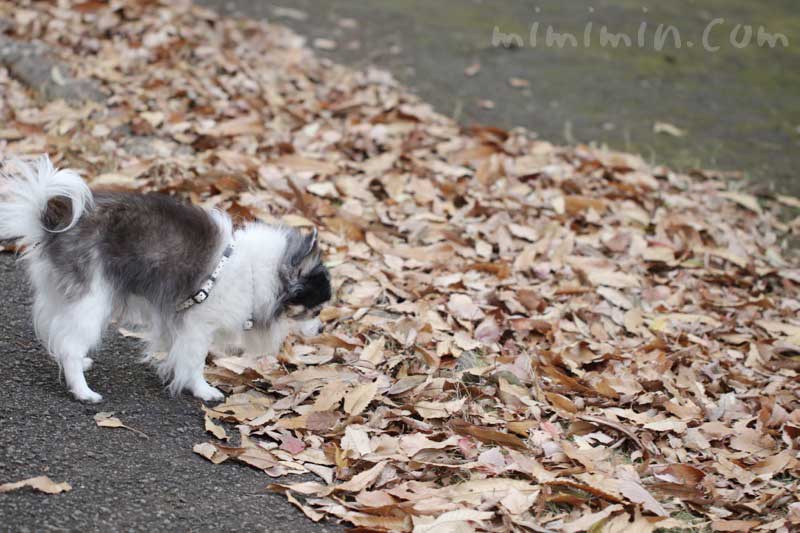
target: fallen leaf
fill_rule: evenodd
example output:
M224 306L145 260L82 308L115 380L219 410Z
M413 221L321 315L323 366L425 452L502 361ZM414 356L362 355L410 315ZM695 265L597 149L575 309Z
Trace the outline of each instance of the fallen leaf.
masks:
M752 529L761 525L761 521L749 520L714 520L711 525L713 531L730 532L748 532Z
M487 428L476 426L460 419L452 419L449 423L452 428L459 434L472 436L482 442L504 446L514 449L526 449L527 447L523 441L514 435Z
M762 208L755 197L748 194L736 192L721 192L718 196L732 201L760 215L763 214Z
M414 406L414 408L424 419L446 418L461 410L466 400L462 398L462 399L445 402L439 402L423 401L417 402Z
M356 387L344 396L344 406L345 412L352 416L360 414L376 396L377 390L377 384L373 382L371 383L363 384Z
M472 530L463 528L470 523L480 523L494 518L494 513L490 512L464 509L460 510L448 511L429 521L419 522L414 527L414 533L453 533Z
M567 214L575 216L591 209L601 214L605 212L607 208L606 202L602 199L578 195L568 195L563 198L564 204L564 208Z
M286 436L282 437L281 441L280 449L287 451L293 455L296 455L300 453L305 450L306 446L301 440L289 435Z
M123 428L133 432L146 439L150 437L140 431L123 424L119 418L113 416L114 412L98 412L93 417L97 426L109 428Z
M323 50L334 50L338 47L338 43L331 39L321 38L317 38L313 40L313 44L315 48Z
M472 64L465 68L464 72L465 76L470 77L472 77L478 74L481 69L481 64L477 62Z
M379 365L385 358L384 350L386 342L385 337L381 337L369 343L363 350L360 357L361 360L368 361L374 365Z
M684 137L687 132L683 130L672 124L664 122L655 122L653 129L654 133L659 134L666 134L675 137Z
M221 440L228 440L228 436L224 428L220 425L216 424L206 414L205 421L205 430L213 434L217 438Z
M596 526L604 522L607 518L613 514L623 510L622 505L611 505L598 512L587 514L571 522L564 524L560 530L564 533L577 533L583 531L593 531Z
M72 488L70 484L66 482L58 483L53 482L48 476L39 476L20 481L2 484L0 486L0 493L4 493L18 490L24 487L28 487L47 494L57 494L70 491Z
M643 508L659 516L668 516L667 512L643 486L631 480L621 480L618 487L620 492L629 500L635 503L641 504Z
M194 452L202 456L215 464L220 464L229 458L229 456L223 452L220 451L217 447L210 443L202 443L194 445L193 449Z
M305 171L313 172L322 175L329 175L335 173L338 169L337 165L328 162L293 154L282 156L274 160L273 164L298 172Z
M369 469L362 472L354 476L349 481L333 486L332 490L336 491L359 492L370 486L380 475L386 466L386 462L379 462Z
M349 387L348 383L341 381L331 381L322 388L317 399L312 407L312 411L328 411L335 408L344 397Z
M606 286L620 289L629 288L637 288L640 286L640 282L635 276L619 272L603 271L593 271L588 273L588 278L591 283L596 286Z
M472 300L469 296L462 294L452 294L448 303L448 310L456 317L466 320L480 320L484 315L482 311Z

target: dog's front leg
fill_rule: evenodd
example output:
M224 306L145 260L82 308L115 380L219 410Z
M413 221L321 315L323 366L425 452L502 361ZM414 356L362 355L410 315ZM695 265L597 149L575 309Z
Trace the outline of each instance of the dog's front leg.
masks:
M211 336L196 330L186 330L179 333L170 349L167 362L172 368L173 377L169 387L172 393L176 394L183 390L187 390L200 399L206 401L221 401L224 397L223 393L206 382L203 373L205 362L211 343Z

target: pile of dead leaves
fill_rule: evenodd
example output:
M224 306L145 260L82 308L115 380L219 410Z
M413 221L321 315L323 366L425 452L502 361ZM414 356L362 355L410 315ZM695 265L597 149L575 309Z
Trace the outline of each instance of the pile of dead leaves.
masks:
M272 475L314 474L305 482L273 484L313 520L335 516L364 530L441 531L642 531L691 525L723 531L786 531L800 524L798 449L800 445L800 290L800 267L782 254L779 235L800 230L798 219L782 224L776 214L781 203L796 217L797 199L752 197L713 173L681 174L648 165L639 157L582 146L567 149L534 139L528 132L481 127L466 129L437 114L380 70L355 71L315 58L299 36L280 26L226 19L183 2L110 2L0 3L9 38L42 41L81 78L92 78L106 91L106 102L71 107L60 101L43 103L0 68L0 150L6 153L51 153L60 165L86 169L94 186L163 191L227 210L237 217L318 226L336 288L336 302L322 314L330 332L310 343L289 343L278 360L263 360L252 369L236 358L221 359L209 377L232 393L224 404L206 410L206 428L217 438L194 449L214 463L238 460Z

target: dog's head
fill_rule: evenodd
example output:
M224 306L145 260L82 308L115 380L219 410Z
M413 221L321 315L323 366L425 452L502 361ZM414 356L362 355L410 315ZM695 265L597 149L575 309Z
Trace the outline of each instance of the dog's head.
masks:
M296 229L290 229L287 235L287 244L281 267L281 281L283 288L281 313L293 322L294 332L304 336L315 336L323 330L318 316L323 304L331 299L331 288L329 272L322 262L321 253L319 249L316 228L310 233L304 233Z

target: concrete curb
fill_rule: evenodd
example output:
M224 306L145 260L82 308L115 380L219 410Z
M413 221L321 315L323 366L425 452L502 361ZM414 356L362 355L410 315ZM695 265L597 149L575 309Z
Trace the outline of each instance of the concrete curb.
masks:
M105 100L105 96L96 83L90 80L82 80L73 78L69 73L70 69L66 64L58 60L52 52L43 44L36 42L29 43L17 41L6 36L0 34L0 64L6 66L12 76L28 87L35 91L44 99L48 101L63 99L72 103L78 103L86 101L101 102ZM0 29L2 29L2 21L0 21Z

